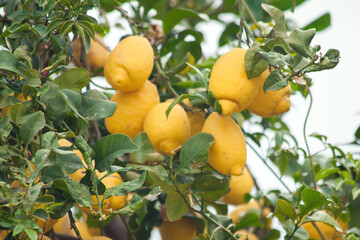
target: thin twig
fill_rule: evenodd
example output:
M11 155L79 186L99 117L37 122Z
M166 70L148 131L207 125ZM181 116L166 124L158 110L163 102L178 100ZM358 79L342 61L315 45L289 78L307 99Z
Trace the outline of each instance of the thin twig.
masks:
M72 214L71 209L70 211L69 209L68 214L70 221L71 228L74 230L78 239L78 240L82 240L81 234L80 233L76 226L75 222L76 222Z
M245 0L241 0L243 5L244 5L244 6L250 17L252 21L259 30L261 30L261 27L255 18L250 9Z
M118 6L116 6L115 9L119 11L123 17L127 20L133 33L133 34L138 35L138 31L137 31L135 22L131 19L125 10Z

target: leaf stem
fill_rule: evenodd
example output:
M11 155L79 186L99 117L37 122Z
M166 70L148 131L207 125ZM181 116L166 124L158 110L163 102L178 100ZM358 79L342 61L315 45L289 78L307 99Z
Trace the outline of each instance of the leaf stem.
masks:
M303 135L306 147L308 153L308 157L310 162L312 173L312 177L314 184L314 188L317 189L317 185L316 181L314 164L313 162L312 155L311 155L309 146L306 135L306 127L310 112L311 108L312 108L313 98L311 92L309 88L307 88L309 96L310 96L310 101L309 105L304 122L303 127Z
M267 167L272 173L280 182L286 189L289 193L293 193L292 192L286 184L282 181L281 177L278 176L278 175L270 166L266 161L256 150L248 141L246 141L247 145L251 148L260 159Z
M241 3L240 0L238 0L237 3L238 9L240 20L239 27L240 25L239 29L238 38L238 47L241 47L241 38L242 34L243 22L242 5L242 1Z

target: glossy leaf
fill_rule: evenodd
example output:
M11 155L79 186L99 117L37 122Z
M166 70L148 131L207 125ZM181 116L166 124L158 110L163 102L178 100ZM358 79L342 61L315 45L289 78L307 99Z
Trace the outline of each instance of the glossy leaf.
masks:
M205 164L209 152L209 148L210 148L214 141L214 137L210 134L206 133L199 133L188 140L184 143L181 149L180 154L180 165L177 170L177 174L192 173L199 172L201 166Z
M115 160L115 157L119 157L126 153L134 152L139 148L133 143L129 137L123 134L113 134L104 137L97 141L94 147L95 157L95 168L101 172L106 170L112 165Z
M324 195L318 191L310 188L305 188L301 193L301 199L303 203L299 205L300 214L300 218L304 218L302 217L304 216L315 209L319 208L323 206L328 202Z
M61 88L59 89L69 89L77 92L80 93L82 88L86 86L89 83L90 79L90 75L88 71L86 69L82 68L74 68L67 71L55 79L54 82L56 84Z
M246 216L242 218L240 222L236 223L236 224L235 228L237 229L249 227L256 227L263 228L264 226L264 225L260 220L257 214L255 213L247 213Z
M116 109L116 103L108 100L108 98L101 92L97 90L87 90L81 97L81 101L80 114L87 120L96 120L109 117L112 116Z

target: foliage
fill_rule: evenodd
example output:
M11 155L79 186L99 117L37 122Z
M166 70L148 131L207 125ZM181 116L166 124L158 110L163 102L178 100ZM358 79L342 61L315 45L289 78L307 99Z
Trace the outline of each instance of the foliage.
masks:
M269 217L278 218L288 239L308 239L308 234L301 225L307 222L323 222L342 232L339 222L349 223L349 230L341 236L350 240L359 235L357 216L360 192L358 184L360 175L358 155L343 151L340 147L327 142L326 136L315 133L308 136L305 131L310 105L304 126L305 147L300 146L281 117L259 118L246 111L232 115L239 125L243 120L261 131L255 132L243 127L248 147L254 150L287 191L273 190L265 193L257 187L255 192L246 196L246 200L254 199L261 203L261 209L270 208L272 213L268 217L250 212L235 225L227 215L229 208L220 199L229 191L229 178L213 170L207 162L208 151L214 141L212 134L200 133L187 140L178 153L168 156L155 152L145 132L132 139L122 134L109 134L104 127L104 119L112 115L117 107L108 98L108 89L94 88L93 76L102 71L89 72L86 55L96 31L104 36L110 30L107 21L99 21L87 14L90 9L100 9L100 20L106 20L108 12L119 11L119 17L127 20L134 34L147 36L155 51L155 66L150 78L157 86L162 101L171 98L175 99L169 108L167 114L175 104L189 98L193 106L208 114L214 111L221 113L221 106L208 89L208 78L215 59L202 56L204 36L195 26L212 18L225 26L219 41L219 47L226 45L247 48L245 67L249 78L256 77L269 67L273 70L264 84L264 91L281 89L290 82L294 94L301 94L312 101L310 72L334 68L340 59L339 50L331 49L322 54L320 46L310 45L315 33L329 26L331 16L327 13L302 28L291 29L288 21L284 17L284 11L289 11L305 1L245 0L208 1L139 0L135 1L105 0L2 0L0 6L4 13L1 17L0 54L0 113L0 228L8 233L7 239L37 239L37 234L44 230L35 223L39 220L58 219L79 207L88 207L96 217L87 221L104 229L120 214L129 239L148 239L153 228L160 225L163 219L174 221L186 216L194 219L198 228L198 239L236 239L234 233L240 229L250 229L263 239L278 239L280 232L275 229L266 229L265 220ZM92 195L98 198L102 194L104 199L129 193L133 196L126 206L105 215L100 203L94 211ZM125 182L108 190L96 175L96 171L107 172L106 176L117 172ZM74 67L71 43L79 36L82 41L81 67ZM307 137L317 138L324 146L324 152L312 153L307 143ZM69 176L83 167L87 171L79 183ZM283 181L282 176L289 176L296 187L295 192ZM222 13L231 14L236 21L228 23L221 20ZM57 141L64 138L71 141L71 147L60 146ZM355 134L354 145L360 145L360 129ZM83 161L72 150L80 150ZM194 58L195 64L189 64L189 55ZM189 65L192 69L186 73L181 72ZM18 100L21 93L25 101ZM129 12L124 11L124 6L129 7Z

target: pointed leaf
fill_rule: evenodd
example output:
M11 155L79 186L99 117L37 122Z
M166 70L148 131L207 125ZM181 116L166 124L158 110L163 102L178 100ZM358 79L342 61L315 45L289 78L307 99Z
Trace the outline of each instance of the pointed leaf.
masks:
M300 212L300 218L302 218L310 212L315 209L319 208L323 206L328 202L324 195L318 191L310 188L305 188L301 193L301 199L303 203L299 206Z
M189 209L184 200L177 192L172 192L168 194L165 201L166 215L169 221L172 222L180 219L183 215L187 213Z
M23 123L20 129L20 135L26 146L31 142L34 137L45 125L45 120L44 113L42 112L34 112L36 113L32 113L22 116L20 121Z
M90 75L88 71L86 69L82 68L74 68L65 72L54 80L54 83L58 85L61 89L69 89L77 92L80 93L82 88L86 86L89 83L90 79Z
M116 103L111 101L101 92L97 90L89 90L82 94L82 96L80 112L83 117L87 120L96 120L109 117L113 115L116 109Z
M282 199L278 199L274 213L274 215L281 221L279 222L284 222L284 221L289 219L293 221L296 219L296 214L295 210L290 203Z
M312 57L313 53L310 48L310 44L312 40L315 35L316 31L315 29L311 29L303 31L303 30L296 29L290 34L289 39L289 44L294 50L300 54L305 57Z
M284 38L288 38L286 29L284 13L280 10L273 6L266 4L262 3L264 4L261 4L262 8L267 12L274 21L275 22L275 26L272 31L271 34L274 36L278 36Z
M245 59L245 69L248 79L253 78L258 76L266 69L269 64L263 59L259 52L260 49L254 45L246 52Z
M322 222L335 228L337 231L342 232L343 232L342 228L341 227L337 221L324 211L318 211L316 212L310 216L306 216L304 219L303 223L310 222Z
M327 12L316 19L314 20L310 23L304 27L302 28L305 30L315 28L317 32L321 31L327 28L331 25L331 20L330 13Z
M279 70L277 69L276 69L272 71L266 79L263 86L263 90L264 92L269 91L277 91L284 88L285 87L289 84L280 74Z

